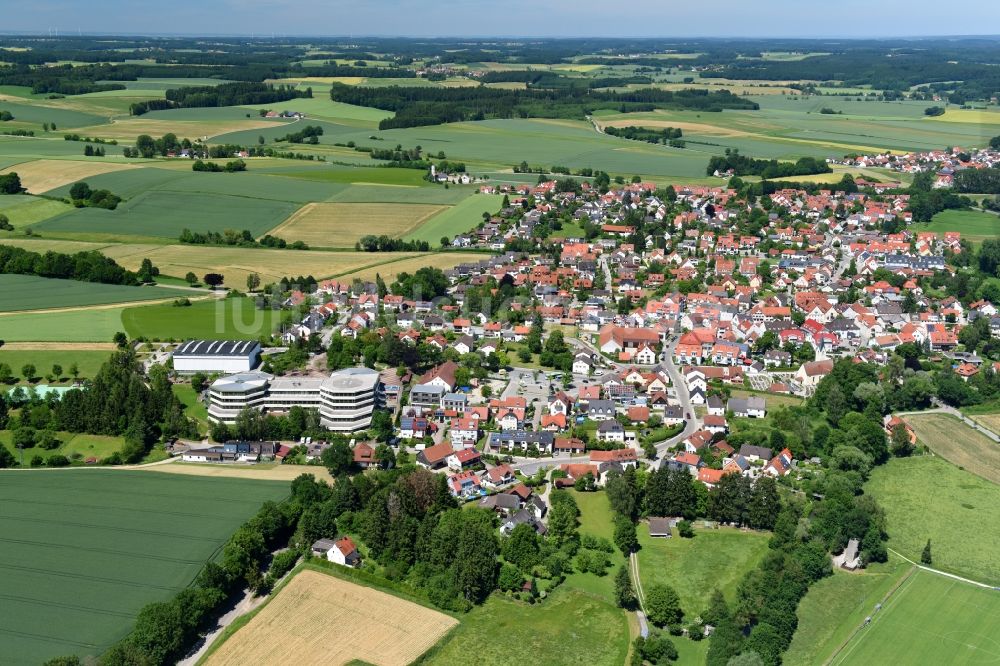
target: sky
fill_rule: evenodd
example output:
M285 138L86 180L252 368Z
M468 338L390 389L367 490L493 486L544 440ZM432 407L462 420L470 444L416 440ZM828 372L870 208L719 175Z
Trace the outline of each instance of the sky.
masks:
M669 0L632 0L621 3L592 0L164 0L0 0L0 32L46 33L57 28L62 34L84 33L264 35L363 36L487 36L728 37L868 37L931 36L982 34L1000 28L1000 4L994 0L843 0L828 3L815 0L712 0L701 2Z

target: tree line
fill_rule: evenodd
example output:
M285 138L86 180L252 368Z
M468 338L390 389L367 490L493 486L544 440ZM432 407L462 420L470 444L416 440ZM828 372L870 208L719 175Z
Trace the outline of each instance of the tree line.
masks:
M137 273L129 271L117 264L114 260L95 251L83 251L72 254L47 251L43 254L16 247L0 245L0 273L34 275L41 277L67 279L108 284L129 285L137 285L141 283Z
M240 231L228 229L218 232L210 230L202 232L195 232L185 227L178 238L180 243L198 245L223 245L245 247L265 247L282 249L286 248L300 250L306 250L310 248L304 241L296 241L289 243L284 239L267 234L258 240L254 236L252 232L245 229Z
M603 128L604 133L613 136L626 139L641 141L657 144L665 144L677 147L683 147L683 142L679 141L682 137L682 129L669 127L661 129L656 129L641 127L631 126L620 128L609 126Z
M811 157L803 157L794 162L780 162L776 160L757 159L741 155L737 149L731 149L727 148L724 155L711 157L706 168L706 175L712 175L717 172L724 173L731 170L736 176L759 176L765 179L769 179L827 173L831 173L832 169L824 160Z

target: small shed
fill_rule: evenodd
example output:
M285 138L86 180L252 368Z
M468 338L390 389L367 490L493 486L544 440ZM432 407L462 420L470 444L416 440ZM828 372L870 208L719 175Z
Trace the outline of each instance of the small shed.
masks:
M672 534L671 529L673 522L670 518L660 517L651 517L648 519L649 535L652 538L671 538Z

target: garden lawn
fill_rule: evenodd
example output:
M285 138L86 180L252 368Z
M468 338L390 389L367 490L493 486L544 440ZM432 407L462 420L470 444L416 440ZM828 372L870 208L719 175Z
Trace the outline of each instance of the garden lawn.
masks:
M543 663L547 666L575 666L584 663L594 666L619 666L625 662L629 647L629 628L625 613L608 603L577 591L558 589L543 602L533 605L508 600L496 594L485 603L461 618L461 625L453 631L442 646L431 654L423 663L444 666L473 661L482 666L502 666Z
M130 630L140 609L151 602L166 601L189 584L243 521L251 517L265 500L281 500L289 494L288 484L107 469L69 469L3 472L0 508L0 568L4 573L4 662L8 664L37 664L61 655L76 654L86 659L100 655Z
M830 663L864 666L871 664L988 664L1000 661L1000 637L996 631L1000 610L1000 595L994 590L981 588L928 572L918 570L899 587L878 612L873 614L871 625L859 630L851 641Z
M854 631L913 566L892 555L890 561L884 564L875 563L856 573L835 569L833 575L814 583L800 603L797 610L798 625L791 644L783 657L783 663L788 666L808 666L825 662L851 635Z
M408 240L419 240L426 241L436 246L442 237L450 238L469 231L483 222L483 213L494 214L500 210L503 199L503 195L489 195L477 194L466 199L457 205L436 215L404 236Z
M770 533L745 532L734 528L696 529L694 539L680 538L676 533L669 539L649 537L648 523L643 522L638 527L640 549L637 554L642 585L647 594L653 584L669 585L677 591L687 619L693 618L706 609L713 589L720 588L730 603L734 602L736 586L746 573L756 568L767 551Z
M1000 584L1000 561L996 556L1000 551L1000 486L978 477L933 455L901 459L896 458L874 469L864 491L877 499L885 511L887 520L888 547L917 562L928 539L932 541L933 567L990 584Z
M79 379L86 379L93 378L101 366L110 356L109 351L74 350L7 350L0 347L0 364L6 364L11 368L14 375L22 380L21 369L27 364L35 365L37 377L44 377L52 372L53 365L57 364L62 367L62 374L59 379L68 381L71 377L70 369L75 363L79 371ZM0 327L4 320L0 319Z
M279 315L278 311L257 309L253 300L248 298L226 298L194 302L189 307L177 307L172 304L141 306L126 309L122 315L123 326L130 338L146 338L151 340L226 339L256 339L263 335L270 335L277 326Z
M207 431L208 417L207 408L201 400L190 384L184 384L173 384L172 389L174 394L185 407L185 415L189 418L195 419L199 423L199 428L203 431Z
M605 538L613 545L613 537L614 531L613 514L605 491L587 492L571 491L581 512L579 529L580 533ZM611 564L604 576L598 576L592 573L575 572L568 575L562 585L571 589L575 589L600 597L610 604L614 605L614 576L618 568L625 565L626 561L622 552L615 547L614 552L607 554Z
M32 459L37 456L45 460L54 455L60 454L65 456L75 463L82 463L91 457L101 460L121 450L124 445L124 439L120 437L63 432L54 433L61 443L59 447L49 450L38 447L24 449L24 467L29 467ZM20 463L21 451L12 445L12 432L4 429L0 434L0 443L8 449Z
M9 312L137 302L183 296L186 292L164 287L147 286L141 287L94 283L72 280L46 278L30 275L0 274L0 312Z

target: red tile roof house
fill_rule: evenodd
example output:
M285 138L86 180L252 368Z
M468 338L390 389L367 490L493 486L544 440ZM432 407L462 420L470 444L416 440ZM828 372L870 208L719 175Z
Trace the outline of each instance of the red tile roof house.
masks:
M436 469L442 467L446 464L447 458L452 455L455 451L450 442L445 441L441 443L427 448L417 453L416 459L416 463L428 469Z
M489 488L496 489L515 481L516 477L513 470L510 465L504 464L490 469L484 474L482 480L484 485Z
M312 550L314 554L321 557L325 557L328 561L344 566L354 567L360 564L360 556L356 547L352 540L349 537L345 536L337 540L325 539L321 539L312 544Z
M375 448L364 442L357 443L353 450L353 460L354 464L363 469L370 467L377 464L375 457Z

